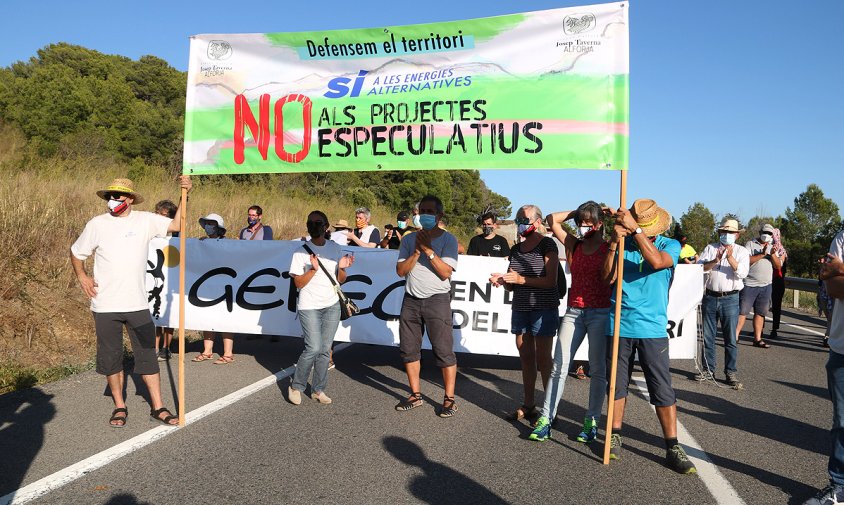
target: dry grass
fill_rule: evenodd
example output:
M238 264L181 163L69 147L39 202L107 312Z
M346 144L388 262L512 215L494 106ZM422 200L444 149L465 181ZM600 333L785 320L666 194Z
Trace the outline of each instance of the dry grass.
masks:
M79 288L69 262L69 248L90 218L105 211L104 203L94 193L116 177L134 176L135 187L146 199L139 209L152 211L157 200L168 199L178 203L179 191L173 176L162 169L123 164L94 157L87 159L28 159L25 140L18 133L0 125L0 236L4 249L0 262L4 278L0 286L0 393L61 377L89 367L95 351L93 324L87 301ZM247 208L256 203L264 208L264 223L272 226L276 239L294 239L306 234L304 224L309 211L320 208L333 221L344 219L353 223L354 208L351 204L283 197L284 176L272 176L260 183L237 184L226 178L208 176L195 179L188 206L187 237L198 237L202 232L197 219L213 211L223 217L231 237L245 225ZM392 222L395 214L392 210L377 207L373 212L373 223Z

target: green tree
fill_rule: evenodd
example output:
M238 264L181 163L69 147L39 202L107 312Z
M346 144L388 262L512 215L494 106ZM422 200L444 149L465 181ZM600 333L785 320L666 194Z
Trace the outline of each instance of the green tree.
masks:
M810 184L806 189L794 199L794 208L787 207L781 228L783 241L788 253L789 270L791 274L806 277L815 277L817 269L816 261L828 250L831 241L837 231L841 229L842 222L838 207L832 200L825 197L820 187L815 184Z
M688 210L680 217L680 225L687 238L687 243L698 251L702 251L705 246L716 239L715 228L715 218L712 212L701 202L696 202L688 208Z

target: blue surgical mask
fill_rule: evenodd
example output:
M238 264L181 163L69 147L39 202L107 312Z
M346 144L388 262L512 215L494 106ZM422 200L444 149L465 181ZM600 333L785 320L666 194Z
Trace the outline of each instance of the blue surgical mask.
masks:
M436 226L437 222L437 218L435 215L427 214L421 214L419 217L420 222L420 226L425 230L431 230Z
M213 224L205 224L203 227L206 233L209 237L216 234L217 232L217 226Z
M731 233L723 233L719 235L720 242L721 244L727 246L732 245L735 243L736 235Z
M407 226L407 222L405 221L398 221L397 223L397 227L400 229L405 229Z

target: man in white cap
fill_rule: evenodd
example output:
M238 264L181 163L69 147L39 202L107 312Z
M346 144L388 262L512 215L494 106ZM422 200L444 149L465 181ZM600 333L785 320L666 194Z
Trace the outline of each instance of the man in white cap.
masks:
M735 389L741 389L742 385L738 379L736 365L738 352L736 327L739 315L739 293L744 286L743 279L747 277L749 266L749 253L745 248L734 244L742 231L736 219L725 217L718 228L719 242L707 245L698 260L707 274L705 282L705 291L702 303L702 313L704 336L704 370L693 378L698 381L713 380L717 359L715 348L716 322L720 317L725 353L725 373L727 383Z
M750 268L740 294L740 306L736 334L740 335L747 316L752 308L754 312L753 320L754 346L760 348L768 348L769 344L762 339L765 318L770 306L772 288L773 270L782 268L782 261L773 248L773 226L766 223L762 227L759 237L747 242L744 246L750 254L749 260Z
M622 294L615 396L610 405L614 412L611 440L610 459L620 459L622 446L621 431L634 355L638 355L650 396L650 402L654 407L663 432L666 449L666 465L678 473L687 474L696 473L695 465L691 462L677 439L677 417L676 398L671 379L667 325L668 291L681 249L679 241L661 235L668 229L671 219L669 214L652 200L639 198L630 209L618 209L609 248L601 273L606 282L611 283L620 278L622 285ZM620 277L615 270L618 246L620 237L627 237L623 254L623 271ZM613 335L615 314L611 310L607 330L608 335ZM616 290L612 289L611 303L615 304ZM608 371L612 364L608 356Z
M149 242L153 237L161 237L180 230L180 208L173 219L153 213L133 210L132 206L143 202L143 197L133 189L133 182L128 179L116 179L104 189L96 192L107 203L108 212L90 220L70 250L71 263L84 294L91 300L90 308L93 313L97 338L96 371L106 377L115 408L109 421L111 427L125 427L128 415L123 393L125 379L123 371L123 326L128 329L134 357L134 372L141 376L149 392L152 418L168 425L176 425L179 419L163 406L160 388L159 367L155 350L155 327L149 311L145 282ZM86 273L84 261L94 255L93 278ZM189 176L180 176L180 186L189 192L192 186Z

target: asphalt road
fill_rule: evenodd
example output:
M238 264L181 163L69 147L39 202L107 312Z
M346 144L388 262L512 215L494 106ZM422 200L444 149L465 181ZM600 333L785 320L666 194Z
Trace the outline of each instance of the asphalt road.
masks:
M730 503L799 503L825 483L831 406L826 394L821 319L788 311L778 338L767 351L752 347L746 332L739 349L739 373L746 389L738 391L715 384L690 381L696 370L693 361L673 361L674 386L678 397L679 421L704 453L690 448L690 455L711 459L723 481L705 471L693 476L677 475L663 465L664 446L655 414L640 392L630 397L625 418L623 457L608 466L601 465L603 422L599 440L587 446L575 441L587 400L589 380L568 379L551 440L541 443L526 440L531 428L503 417L521 402L519 360L512 358L460 355L457 388L459 413L448 420L435 416L442 397L441 379L428 353L423 355L423 391L427 405L408 412L396 412L392 406L408 392L396 349L354 343L336 352L327 390L335 403L325 406L307 399L297 408L286 401L287 378L259 389L213 412L213 402L292 366L300 353L301 340L292 338L247 340L239 337L235 343L236 362L227 366L186 362L187 410L195 419L182 429L161 428L149 418L141 381L127 381L129 419L126 429L110 429L106 422L112 407L102 378L88 372L56 383L0 397L0 497L0 502L26 502L42 504L92 504L461 503L558 503L693 504ZM162 370L162 383L167 405L172 407L175 385L167 365ZM85 458L94 465L87 470L73 470ZM115 459L107 453L121 447L125 455Z

